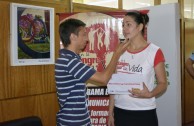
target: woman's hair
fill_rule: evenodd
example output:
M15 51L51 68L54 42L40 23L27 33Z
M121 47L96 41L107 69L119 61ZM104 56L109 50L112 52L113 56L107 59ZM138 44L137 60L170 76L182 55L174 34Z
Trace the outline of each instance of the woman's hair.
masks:
M139 12L140 11L132 11L128 12L124 15L127 16L132 16L130 17L134 18L134 20L138 25L142 23L143 25L142 34L144 34L144 32L145 28L149 21L149 18L147 14Z
M65 47L66 47L71 43L70 40L70 36L73 32L75 35L79 35L78 34L80 30L80 27L85 27L86 25L85 23L80 20L71 18L70 18L66 20L60 24L59 29L60 38L64 46Z

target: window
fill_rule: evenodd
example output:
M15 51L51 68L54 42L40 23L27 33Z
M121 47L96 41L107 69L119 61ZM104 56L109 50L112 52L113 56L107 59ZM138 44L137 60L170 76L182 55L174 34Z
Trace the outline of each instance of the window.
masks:
M161 4L176 3L178 3L178 0L161 0Z
M122 5L123 7L122 8L126 10L138 8L141 8L150 6L154 6L154 4L156 0L122 0L123 4ZM83 4L99 6L106 7L115 8L119 8L118 5L119 0L73 0L73 2L77 3L81 3ZM184 17L187 18L194 18L194 0L184 0ZM158 1L162 4L174 3L178 3L178 0L160 0L162 1Z
M184 0L184 17L187 18L194 18L194 10L193 9L194 5L194 1L192 0Z
M140 0L136 1L134 0L123 0L123 9L127 10L136 8L140 8L144 7L153 6L154 4L154 0Z

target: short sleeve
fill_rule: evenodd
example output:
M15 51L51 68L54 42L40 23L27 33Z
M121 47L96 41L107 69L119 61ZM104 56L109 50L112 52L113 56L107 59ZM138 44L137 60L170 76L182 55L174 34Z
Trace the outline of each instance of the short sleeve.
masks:
M190 58L193 62L194 60L194 52L192 52L190 56Z
M156 53L154 61L154 68L158 63L162 62L165 62L165 59L163 53L161 49L158 49L158 51Z
M91 67L81 62L81 61L77 59L73 59L69 62L68 67L68 69L69 73L75 77L76 78L82 81L83 82L87 81L96 71L97 70L95 70Z

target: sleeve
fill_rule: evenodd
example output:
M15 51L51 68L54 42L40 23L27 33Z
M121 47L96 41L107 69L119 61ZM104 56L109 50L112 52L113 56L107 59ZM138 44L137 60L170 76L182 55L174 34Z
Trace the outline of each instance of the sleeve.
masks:
M83 63L79 60L75 58L73 59L69 62L67 69L68 68L69 73L75 77L76 78L83 82L86 82L96 71L95 69Z
M154 68L158 63L162 62L165 62L165 59L163 53L161 49L158 49L155 56L154 63Z
M190 56L190 58L193 62L194 60L194 52L192 52Z

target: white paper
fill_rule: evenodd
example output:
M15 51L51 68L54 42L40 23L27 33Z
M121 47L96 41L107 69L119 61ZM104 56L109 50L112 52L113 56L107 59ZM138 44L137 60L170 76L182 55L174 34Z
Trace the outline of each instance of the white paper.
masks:
M120 73L116 73L118 74L113 74L111 79L109 81L107 85L108 93L109 94L129 94L131 93L127 90L132 90L130 89L134 88L142 90L143 88L143 75L141 74L134 74Z

